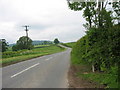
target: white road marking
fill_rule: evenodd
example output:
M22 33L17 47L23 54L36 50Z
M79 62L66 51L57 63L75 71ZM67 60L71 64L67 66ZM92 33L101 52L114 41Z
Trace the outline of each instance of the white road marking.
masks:
M51 59L53 58L51 57L47 59L45 60L47 61Z
M28 70L40 64L41 63L36 63L38 64L35 64L25 69L20 72L13 75L10 77L12 78Z

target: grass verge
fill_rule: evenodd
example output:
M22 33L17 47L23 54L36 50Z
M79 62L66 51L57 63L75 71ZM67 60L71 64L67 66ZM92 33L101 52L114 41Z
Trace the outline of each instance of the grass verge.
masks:
M55 53L60 52L65 50L66 49L59 46L54 46L56 45L42 48L38 48L30 50L29 49L29 53L20 55L19 56L15 56L7 58L0 59L0 64L2 64L2 66L5 66L19 62L27 60L41 56L46 55L52 54ZM28 52L28 50L25 51Z
M78 76L82 76L83 78L88 79L94 82L97 82L106 86L106 88L118 88L118 86L117 79L115 79L119 76L105 73L97 73L99 72L94 73L90 72L91 73L79 73L81 72L77 73Z

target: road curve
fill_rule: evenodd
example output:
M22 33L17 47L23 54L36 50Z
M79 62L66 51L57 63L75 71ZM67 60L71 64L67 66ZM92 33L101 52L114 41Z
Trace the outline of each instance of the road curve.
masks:
M67 88L68 86L67 73L69 68L70 62L70 55L71 49L69 48L67 48L67 50L63 52L58 53L50 55L48 55L36 58L26 61L25 61L15 64L8 66L2 68L2 88Z

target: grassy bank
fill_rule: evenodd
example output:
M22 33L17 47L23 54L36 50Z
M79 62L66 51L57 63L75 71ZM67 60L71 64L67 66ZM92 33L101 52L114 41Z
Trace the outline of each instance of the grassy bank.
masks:
M118 88L118 83L116 81L118 80L116 78L119 76L111 74L103 73L97 73L99 72L93 73L92 72L86 73L82 73L78 72L77 74L80 78L82 75L83 78L88 79L94 82L97 82L101 84L106 86L106 88Z
M59 46L52 45L52 46L41 48L35 48L31 50L28 50L16 51L9 53L9 52L6 54L5 54L4 58L0 60L0 63L4 66L15 63L26 60L37 57L41 56L55 53L60 52L65 50L65 49Z
M75 42L72 42L68 43L63 43L61 44L67 47L73 48L73 46L77 43Z

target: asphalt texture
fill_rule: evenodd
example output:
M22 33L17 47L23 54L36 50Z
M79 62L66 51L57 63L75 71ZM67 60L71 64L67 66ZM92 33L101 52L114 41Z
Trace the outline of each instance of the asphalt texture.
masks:
M21 62L11 65L7 66L2 68L2 88L67 88L68 86L68 82L67 77L68 71L70 64L70 55L71 49L69 48L67 48L67 50L63 52L57 53L50 55L48 55L40 57L25 61Z

